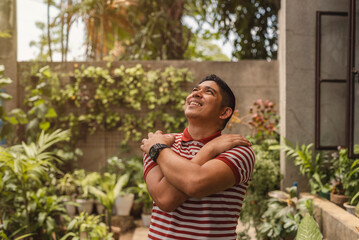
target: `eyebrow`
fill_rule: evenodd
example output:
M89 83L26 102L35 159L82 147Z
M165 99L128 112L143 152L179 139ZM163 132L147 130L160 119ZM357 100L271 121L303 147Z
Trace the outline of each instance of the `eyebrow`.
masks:
M217 93L217 91L213 88L209 86L203 86L202 88L209 89L213 91L215 93ZM198 84L197 86L193 87L196 88L201 88Z

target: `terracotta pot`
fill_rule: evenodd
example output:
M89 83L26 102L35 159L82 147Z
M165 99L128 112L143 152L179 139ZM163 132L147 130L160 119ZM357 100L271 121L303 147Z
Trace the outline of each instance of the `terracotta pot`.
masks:
M350 202L346 202L343 204L347 211L348 212L354 215L355 215L355 210L356 206L353 206L348 203Z
M331 191L330 197L330 201L331 201L339 206L343 208L343 205L346 201L347 203L349 199L350 198L344 195L336 194L335 194L332 192Z

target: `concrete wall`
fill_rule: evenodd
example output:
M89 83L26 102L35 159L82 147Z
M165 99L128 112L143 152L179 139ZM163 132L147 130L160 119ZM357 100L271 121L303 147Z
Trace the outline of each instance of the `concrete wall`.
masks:
M278 62L279 60L280 110L280 125L281 135L294 144L297 142L303 144L315 143L315 63L316 11L348 11L348 0L312 0L290 1L282 0L279 18L279 28L280 32ZM298 170L291 161L286 160L285 156L282 153L281 160L281 171L284 176L282 184L282 189L292 185L294 181L299 182L299 191L308 190L309 186L306 184L306 180L298 174ZM330 127L331 121L340 122L344 114L332 109L326 113L325 119ZM327 136L339 136L335 141L342 141L343 127L339 127L337 132L332 128ZM331 98L338 98L338 101L343 100L344 95L339 96L337 89L331 91ZM333 49L334 59L341 56L340 50L336 54ZM339 111L345 109L341 104ZM347 39L344 35L342 38Z
M307 193L302 193L300 197L304 197L313 199L314 205L314 217L323 235L323 239L332 240L359 240L359 229L357 229L359 226L359 218L347 212L347 211L326 199L316 196L311 195Z
M188 68L194 75L196 84L205 76L213 73L221 77L227 82L234 92L237 98L237 105L240 115L246 115L254 101L260 98L270 100L277 104L279 100L278 87L278 61L269 62L265 61L249 60L248 61L232 62L206 62L184 61L140 61L114 62L112 67L118 67L122 65L129 67L140 64L146 69L163 69L168 66L173 66L177 68ZM91 170L95 170L99 169L105 165L107 157L112 156L118 153L118 147L122 138L118 132L107 133L105 132L99 132L87 138L86 142L80 142L79 146L84 152L84 156L79 162L79 166ZM49 64L52 69L63 72L73 72L75 64L80 67L82 64L91 65L106 67L106 62L80 63L69 62L71 63L55 63ZM23 80L23 73L28 70L33 63L27 62L20 62L18 68L18 73L20 84ZM250 132L248 127L244 126L234 127L231 132L246 134ZM130 154L140 154L139 147L134 143L129 146L132 150ZM20 103L23 97L20 96ZM45 66L45 63L40 64Z

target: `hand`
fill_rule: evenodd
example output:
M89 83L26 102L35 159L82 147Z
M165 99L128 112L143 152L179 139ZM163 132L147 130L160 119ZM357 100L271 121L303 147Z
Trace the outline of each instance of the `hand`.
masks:
M214 157L220 154L237 146L252 146L252 145L246 138L241 135L237 134L224 134L220 136L216 138L215 138L203 146L201 150L199 151L211 151L212 157Z
M148 132L148 138L144 138L140 147L142 151L146 153L147 154L149 153L149 149L155 144L158 143L165 144L169 146L170 146L174 143L175 139L176 138L172 135L168 134L163 134L162 131L158 130L154 133L150 132L149 134Z

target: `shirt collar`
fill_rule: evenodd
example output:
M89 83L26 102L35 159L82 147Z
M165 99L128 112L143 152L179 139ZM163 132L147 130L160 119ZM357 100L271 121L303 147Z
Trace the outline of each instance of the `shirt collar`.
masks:
M219 131L210 136L199 140L196 140L204 144L208 143L208 142L217 137L221 135L221 131ZM183 132L181 140L185 142L189 141L193 141L194 140L190 135L187 128L185 128Z

